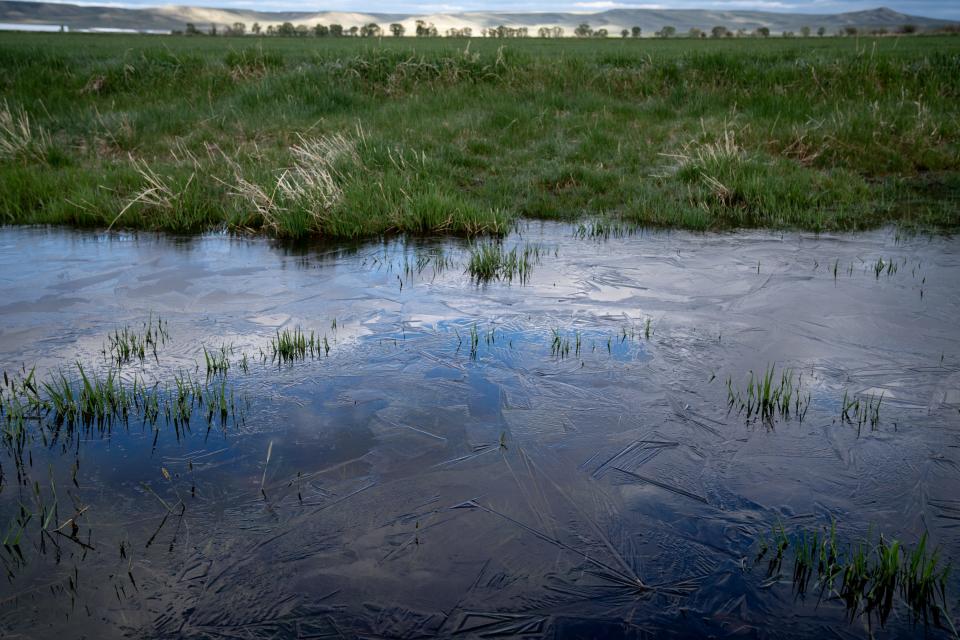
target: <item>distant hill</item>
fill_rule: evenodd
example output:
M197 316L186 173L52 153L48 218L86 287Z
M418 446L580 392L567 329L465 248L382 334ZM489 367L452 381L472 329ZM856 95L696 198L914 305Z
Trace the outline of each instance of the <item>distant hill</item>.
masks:
M441 35L449 28L471 28L474 35L479 35L482 29L503 25L511 27L527 27L531 36L541 27L562 27L566 36L572 36L577 25L586 21L593 29L606 28L613 37L625 28L640 27L644 36L650 36L667 26L673 26L680 35L695 27L708 32L717 24L733 31L740 29L748 31L767 26L774 35L787 31L799 32L803 26L810 27L814 32L821 26L830 34L847 27L894 30L910 23L921 30L940 28L953 23L947 21L903 14L886 8L835 14L796 14L753 11L670 10L650 9L617 9L594 13L528 13L486 12L444 13L422 15L336 12L265 12L235 9L219 9L179 6L133 9L53 3L0 0L0 23L7 25L63 25L72 30L101 30L170 31L184 28L188 22L206 30L212 23L221 28L239 21L249 27L256 22L264 28L286 22L311 26L318 24L339 24L347 28L375 22L385 29L391 23L403 23L409 36L413 34L417 19L434 24Z

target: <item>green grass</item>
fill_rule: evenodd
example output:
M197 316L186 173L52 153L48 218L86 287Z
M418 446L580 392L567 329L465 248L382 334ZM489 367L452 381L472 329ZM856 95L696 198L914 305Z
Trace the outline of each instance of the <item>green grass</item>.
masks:
M503 234L520 217L571 220L590 215L602 231L644 224L706 229L749 227L862 229L890 222L919 227L956 227L960 194L960 37L674 40L517 40L298 38L246 39L10 33L0 45L0 223L151 229L188 233L214 228L261 231L283 237L355 238L383 234Z
M526 243L523 247L514 246L508 252L501 242L493 241L477 243L470 247L470 255L467 267L467 271L477 283L482 283L497 280L512 281L515 277L522 284L526 283L531 275L533 265L540 262L541 249L539 245Z
M272 358L280 364L303 360L308 356L313 357L319 356L322 350L325 355L329 355L330 345L326 335L319 339L313 331L308 336L299 326L292 329L277 330L275 337L271 338L270 347Z
M820 600L835 600L843 604L851 621L864 616L868 623L876 619L882 627L899 602L904 605L912 622L948 629L957 637L948 609L947 583L952 567L941 560L939 549L928 549L928 537L925 532L911 549L896 539L887 539L882 534L875 543L869 538L844 546L838 542L835 522L827 530L798 530L789 535L781 523L774 527L771 538L761 537L757 561L767 559L767 577L781 574L784 562L792 555L792 581L794 590L801 598L813 589Z
M223 345L217 350L212 349L208 351L204 345L203 349L206 372L208 378L219 375L225 376L228 371L230 366L229 357L233 352L232 346Z
M783 369L777 377L776 364L770 364L761 375L756 375L750 370L745 391L734 388L732 377L727 378L728 409L732 410L736 408L738 413L744 414L747 420L759 419L771 425L777 418L787 420L793 415L802 422L810 405L811 395L808 391L804 397L802 374L795 374L792 369Z
M148 320L143 323L140 330L125 326L109 335L107 344L103 347L103 354L119 367L130 362L135 358L143 364L148 353L152 353L154 360L158 361L158 348L164 344L169 337L168 324L158 317L155 322L151 314Z
M880 409L884 395L882 391L879 397L873 395L867 396L849 396L845 390L841 405L840 422L848 424L856 424L859 434L867 424L872 431L878 428L880 421Z
M572 350L575 358L580 358L583 343L582 336L579 330L573 332L572 336L565 335L557 328L552 329L551 344L551 356L558 359L563 360L569 357ZM608 351L611 349L608 341Z

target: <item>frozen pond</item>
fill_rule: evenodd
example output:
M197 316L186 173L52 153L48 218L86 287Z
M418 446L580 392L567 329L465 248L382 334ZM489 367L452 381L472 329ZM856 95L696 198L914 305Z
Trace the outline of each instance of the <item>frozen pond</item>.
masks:
M859 234L645 232L621 237L582 237L572 225L530 223L503 243L539 249L527 281L475 283L465 269L470 247L461 242L386 241L349 247L280 245L267 240L211 235L193 238L8 228L0 229L0 366L12 377L36 368L35 381L74 376L79 361L88 375L153 390L160 410L151 420L135 405L127 415L73 428L28 416L25 441L3 448L0 513L8 544L20 528L19 546L5 551L0 631L48 637L597 637L846 637L924 635L901 605L881 625L874 615L849 616L840 601L795 593L789 564L771 573L757 546L780 524L787 532L835 527L843 545L882 533L913 545L925 531L944 560L960 561L960 244L947 237L900 237L891 229ZM746 416L747 381L771 368L795 386L790 415ZM165 335L139 357L118 364L108 336L161 320ZM317 338L314 353L279 363L270 342L296 326ZM200 388L188 422L164 412L164 399L177 394L175 380ZM229 399L211 420L209 392ZM209 353L230 368L207 375ZM948 603L956 606L960 580L950 577Z

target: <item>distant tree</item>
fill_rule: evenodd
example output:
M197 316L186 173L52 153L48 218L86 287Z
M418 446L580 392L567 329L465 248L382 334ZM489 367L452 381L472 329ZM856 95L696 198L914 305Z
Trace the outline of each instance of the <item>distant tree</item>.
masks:
M554 26L552 29L552 34L554 38L558 38L563 37L565 31L562 27L558 26Z
M398 23L391 23L389 28L394 37L402 37L405 32L405 28L402 24Z
M625 39L629 37L630 33L631 32L627 29L625 28L620 31L621 37Z
M416 35L419 37L434 37L438 35L438 32L435 26L431 23L427 23L422 20L416 20Z
M903 34L912 34L917 32L917 28L916 25L910 24L905 24L900 27L899 32Z
M664 26L660 31L655 34L662 38L666 38L673 37L676 33L676 28L672 26Z
M358 35L359 29L355 24L348 29L349 36L355 37Z
M309 27L304 24L298 24L295 28L295 35L299 37L305 37L309 35L310 31Z
M739 28L736 33L736 37L740 38L741 37L746 37L748 34L745 28Z
M329 27L329 35L335 37L339 37L343 36L343 29L342 25L338 24L330 24Z
M701 29L695 27L691 27L688 32L688 36L692 38L699 38L702 32Z
M268 36L272 36L276 35L277 31L276 27L273 25L268 25L266 31L266 35Z
M809 26L802 26L800 30L802 36L805 37L809 37L811 32L811 30Z
M631 35L633 38L637 38L641 37L642 31L641 27L637 26L633 26L631 29Z
M782 37L787 38L793 38L795 34L794 33L793 31L783 31L782 33Z
M234 22L227 30L227 35L234 36L241 36L245 35L246 29L246 25L241 22Z
M260 35L260 34L262 30L260 23L256 22L254 22L251 28L251 32L256 35Z
M602 28L597 30L593 33L594 37L596 37L600 38L604 38L608 37L608 30L604 28Z
M537 33L539 38L547 38L551 37L551 30L547 27L539 27Z
M822 26L818 27L818 28L816 32L819 37L823 37L825 35L826 31L825 27Z
M726 27L722 26L714 26L711 31L711 37L716 38L724 37L728 31Z
M770 29L767 27L760 27L756 29L756 34L761 37L765 37L763 38L769 37L770 33Z
M276 34L279 36L294 36L296 32L295 26L289 22L284 22L276 28Z
M325 25L317 23L313 28L313 33L315 37L325 37L329 36L330 32L329 28Z
M218 34L218 29L216 24L211 24L208 33L212 36L217 36Z
M848 36L854 36L858 34L858 30L856 27L850 26L846 26L848 27L844 27L844 34Z
M575 28L574 33L576 37L589 37L594 32L591 28L588 23L581 23Z
M378 24L374 23L369 23L360 28L360 35L363 37L378 37L382 35L382 29Z
M186 23L185 31L186 35L202 35L202 32L192 23Z

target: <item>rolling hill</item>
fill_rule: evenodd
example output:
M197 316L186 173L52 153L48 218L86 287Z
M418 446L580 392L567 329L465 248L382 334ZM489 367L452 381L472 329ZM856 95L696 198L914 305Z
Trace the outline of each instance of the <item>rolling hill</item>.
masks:
M666 26L672 26L681 34L695 27L708 32L713 26L722 25L733 31L768 27L773 34L789 31L799 32L802 27L823 28L830 34L847 27L894 30L907 24L923 29L932 29L952 24L947 21L903 14L886 8L835 14L797 14L751 11L674 10L652 9L617 9L594 13L530 13L484 12L442 13L420 15L348 12L264 12L247 10L170 6L136 9L100 6L85 6L55 3L0 0L0 21L9 29L18 26L63 25L73 31L96 30L166 31L183 29L188 22L205 29L214 24L221 27L240 22L249 26L256 22L265 27L286 22L311 26L317 24L339 24L347 28L374 22L384 27L394 22L404 24L408 35L413 34L417 19L434 24L441 35L449 28L471 28L474 35L479 35L481 30L498 26L527 27L533 36L540 27L562 27L566 36L572 36L577 25L585 22L595 29L605 28L614 36L625 28L640 27L644 36L650 36Z

